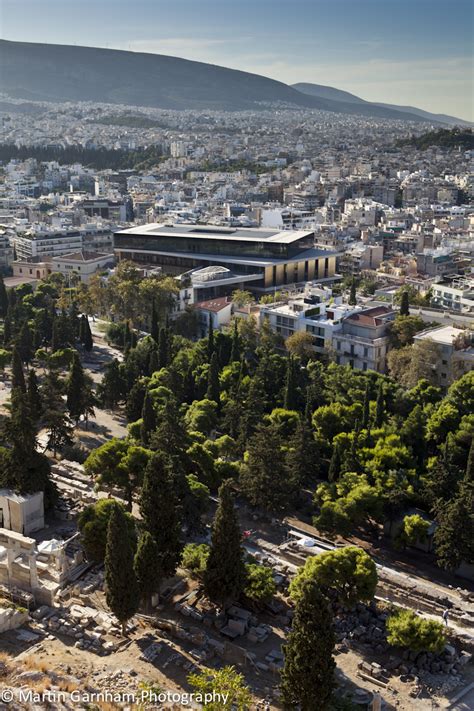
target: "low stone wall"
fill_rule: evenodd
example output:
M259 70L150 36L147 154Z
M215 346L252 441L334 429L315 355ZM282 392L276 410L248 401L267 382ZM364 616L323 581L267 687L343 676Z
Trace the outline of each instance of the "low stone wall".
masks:
M20 611L13 608L4 608L0 607L0 633L15 629L24 624L28 619L29 615L27 611Z

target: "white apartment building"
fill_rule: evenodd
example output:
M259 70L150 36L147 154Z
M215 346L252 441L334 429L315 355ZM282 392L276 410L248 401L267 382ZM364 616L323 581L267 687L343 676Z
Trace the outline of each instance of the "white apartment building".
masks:
M454 279L450 284L436 283L432 285L432 297L431 301L433 305L442 308L461 312L462 313L474 313L474 278L461 278L459 279Z
M372 308L361 310L344 319L341 329L334 333L333 340L333 353L335 351L336 363L342 365L349 365L353 368L365 371L372 370L382 373L386 373L386 357L389 349L388 326L394 319L397 313L387 306L378 306Z
M273 330L285 339L297 332L307 332L313 336L313 347L316 352L322 354L327 353L332 348L333 334L341 328L344 317L356 312L362 308L357 306L351 306L342 303L342 297L333 298L331 288L319 287L310 283L305 286L303 291L290 298L287 303L277 303L260 307L260 320L267 319Z
M438 346L440 353L440 362L436 365L435 370L439 386L446 387L454 380L460 377L467 372L474 370L474 330L456 328L452 326L442 326L422 331L414 336L414 342L426 340L431 341Z

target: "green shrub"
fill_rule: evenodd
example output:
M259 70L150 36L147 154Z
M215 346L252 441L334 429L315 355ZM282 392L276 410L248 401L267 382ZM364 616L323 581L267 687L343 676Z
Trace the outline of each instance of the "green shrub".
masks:
M252 600L256 602L263 602L271 598L276 592L276 586L272 569L268 567L258 564L251 563L246 565L246 584L244 590L245 595Z
M442 624L437 621L423 618L419 616L414 612L410 610L400 610L388 618L386 623L387 633L387 640L391 645L404 647L416 652L426 651L427 652L439 653L443 650L446 640L445 630Z
M205 571L210 548L208 544L200 544L190 543L185 546L183 552L181 562L181 566L187 570L188 570L192 577L201 580Z
M363 549L355 546L349 546L344 548L332 550L307 559L305 565L299 569L298 573L290 585L290 594L296 601L299 596L302 583L305 579L315 580L320 587L334 590L337 594L341 603L350 606L362 601L368 602L374 597L377 581L377 573L374 561Z

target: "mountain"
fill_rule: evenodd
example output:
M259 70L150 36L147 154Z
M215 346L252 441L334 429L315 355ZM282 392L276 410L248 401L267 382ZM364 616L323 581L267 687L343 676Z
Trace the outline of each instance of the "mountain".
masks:
M269 104L319 109L332 112L402 120L423 121L422 117L416 114L366 102L350 94L325 87L326 95L304 91L259 75L169 56L87 47L16 42L0 40L0 91L12 98L53 102L86 101L172 109L235 110L263 108Z
M365 111L371 111L370 107L378 107L410 115L410 121L415 116L431 123L441 123L451 125L457 125L472 126L470 122L449 115L441 114L436 114L410 106L402 106L376 102L369 102L353 94L327 86L310 83L299 83L291 85L293 88L312 97L325 99L346 104L350 103L355 106L363 106Z

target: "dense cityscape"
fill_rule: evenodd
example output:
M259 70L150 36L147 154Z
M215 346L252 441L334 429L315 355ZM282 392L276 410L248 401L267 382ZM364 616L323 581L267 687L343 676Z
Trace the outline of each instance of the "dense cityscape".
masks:
M470 709L474 700L474 195L472 123L407 107L397 119L377 108L348 109L345 91L340 110L264 100L252 109L170 108L98 100L55 101L10 91L0 77L0 412L0 707L7 709L245 709L318 711Z

